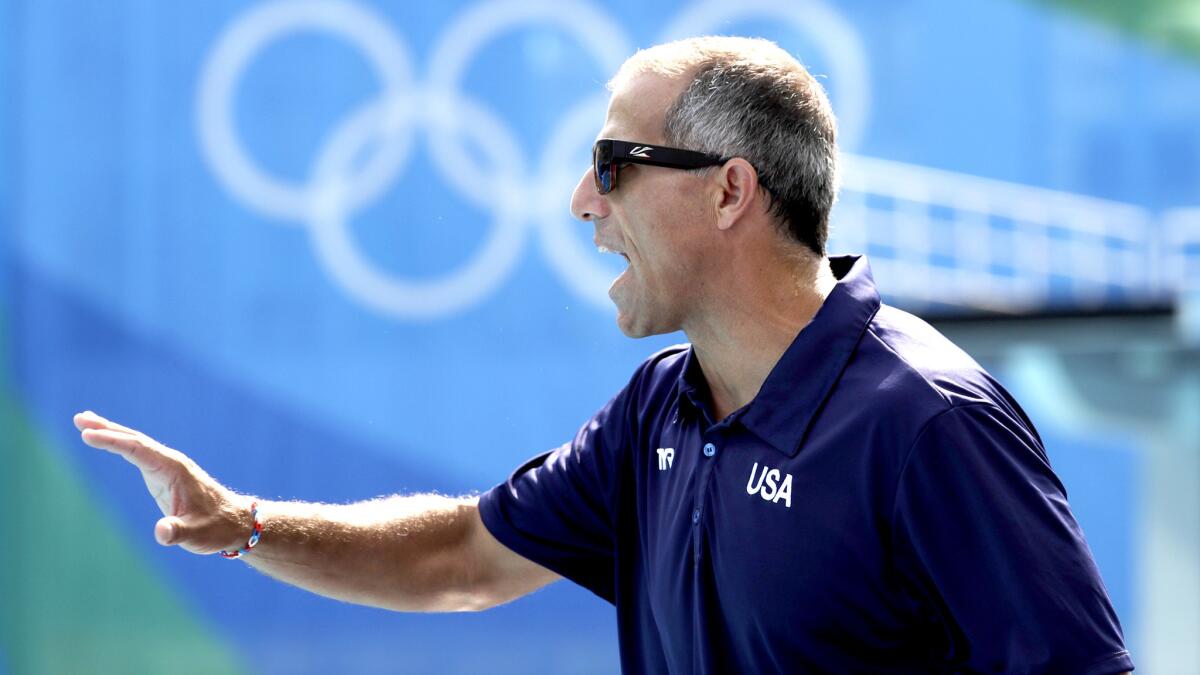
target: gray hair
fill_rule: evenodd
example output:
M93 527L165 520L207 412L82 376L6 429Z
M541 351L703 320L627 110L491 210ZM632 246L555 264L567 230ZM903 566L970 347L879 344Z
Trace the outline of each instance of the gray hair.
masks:
M838 168L835 119L823 88L796 59L770 40L732 37L700 37L660 45L638 52L625 63L613 81L633 73L650 72L673 78L691 72L693 79L665 114L665 142L673 146L747 160L757 171L760 185L766 190L770 212L792 238L819 256L825 256L830 214L838 189Z

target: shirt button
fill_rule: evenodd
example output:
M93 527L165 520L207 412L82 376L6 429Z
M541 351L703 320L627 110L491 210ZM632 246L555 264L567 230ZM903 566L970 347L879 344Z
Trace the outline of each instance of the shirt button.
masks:
M693 524L698 524L700 520L701 514L700 509L696 508L693 512L692 516L692 520Z
M713 457L716 452L716 446L712 443L706 443L703 447L703 454L707 457Z

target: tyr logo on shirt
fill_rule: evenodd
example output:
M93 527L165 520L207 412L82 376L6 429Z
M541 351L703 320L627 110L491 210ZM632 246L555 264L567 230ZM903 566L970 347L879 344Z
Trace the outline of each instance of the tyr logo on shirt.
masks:
M663 471L669 469L672 465L675 450L672 448L657 448L658 458L658 470Z
M792 474L783 474L784 480L779 484L781 473L778 469L767 467L764 463L761 474L758 470L759 466L755 461L747 486L747 492L752 495L757 493L764 500L777 503L782 499L788 509L791 505L790 501L792 482Z

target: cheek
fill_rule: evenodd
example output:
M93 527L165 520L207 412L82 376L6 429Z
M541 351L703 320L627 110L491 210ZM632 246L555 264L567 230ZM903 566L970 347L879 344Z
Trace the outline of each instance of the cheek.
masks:
M638 270L645 279L665 284L686 283L688 279L703 271L705 256L700 243L705 240L706 219L700 204L700 197L682 185L679 176L647 174L638 175L638 189L627 192L623 201L613 207L622 211L622 222L628 223L626 239L644 269Z
M695 250L685 242L677 239L661 239L654 242L651 250L646 252L648 263L643 277L647 282L652 292L664 298L673 299L688 297L696 290L696 285L703 282L704 266L702 258L698 257Z

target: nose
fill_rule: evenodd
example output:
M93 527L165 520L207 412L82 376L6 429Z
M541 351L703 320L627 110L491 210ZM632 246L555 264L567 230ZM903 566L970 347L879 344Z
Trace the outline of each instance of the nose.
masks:
M574 190L571 201L571 210L573 215L580 220L588 221L607 217L610 213L607 198L597 193L593 176L593 171L590 167L582 175Z

